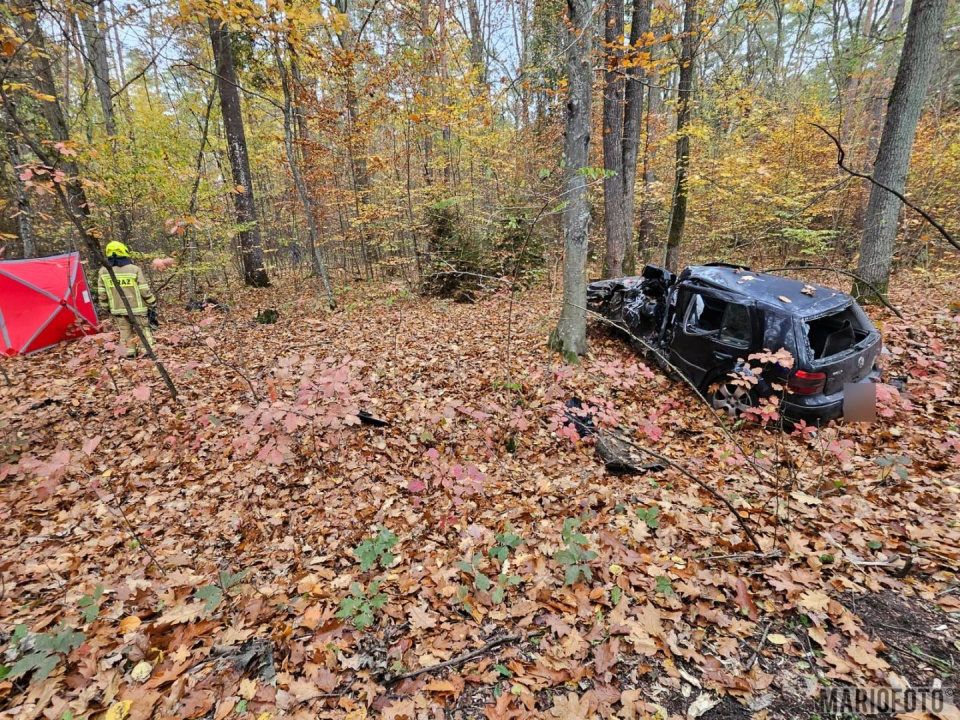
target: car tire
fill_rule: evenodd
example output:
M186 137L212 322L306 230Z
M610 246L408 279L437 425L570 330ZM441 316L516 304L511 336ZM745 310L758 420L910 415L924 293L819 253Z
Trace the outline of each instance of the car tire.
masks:
M757 407L759 398L756 391L731 382L720 381L716 383L714 388L709 392L708 399L712 407L718 414L725 415L732 420L738 419L748 410Z

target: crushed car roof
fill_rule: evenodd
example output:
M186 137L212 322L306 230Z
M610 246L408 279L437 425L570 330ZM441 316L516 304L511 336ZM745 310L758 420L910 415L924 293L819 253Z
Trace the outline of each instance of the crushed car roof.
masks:
M690 266L681 273L679 280L694 280L782 308L787 312L806 316L810 316L849 304L853 300L850 295L834 289L772 274L755 272L745 268L723 265L705 265L701 266Z

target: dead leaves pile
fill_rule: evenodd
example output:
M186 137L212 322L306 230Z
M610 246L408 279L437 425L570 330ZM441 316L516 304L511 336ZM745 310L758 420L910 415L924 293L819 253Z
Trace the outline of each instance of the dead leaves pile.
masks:
M402 298L391 288L327 316L277 291L231 303L235 307L279 307L281 323L266 327L244 321L245 309L201 324L170 322L157 334L183 400L172 404L148 364L119 363L97 340L6 364L16 385L0 390L0 499L4 636L20 623L36 634L65 625L87 636L45 680L0 679L0 702L6 713L25 718L91 714L120 718L438 717L442 714L566 718L707 715L722 696L776 717L778 702L797 702L826 681L891 685L902 680L887 651L844 599L859 593L890 590L959 612L955 570L960 562L960 409L955 399L960 325L944 298L958 286L917 294L910 278L897 294L909 309L908 324L877 311L891 355L887 372L900 380L877 427L845 426L790 437L756 427L736 431L739 449L684 387L645 367L620 339L599 328L591 329L592 356L575 369L561 364L543 345L557 308L544 289L517 299L507 348L508 297L496 295L474 306ZM572 397L594 399L641 443L669 457L720 491L752 525L767 554L757 558L728 511L675 471L622 479L607 475L588 445L557 436L556 404ZM304 364L327 361L350 370L315 392L331 430L311 433L296 394L303 391ZM591 580L566 587L558 554L568 518L579 518L592 551ZM388 600L366 633L336 617L339 600L377 579ZM385 526L399 538L389 563L361 573L353 548ZM405 673L454 659L508 633L522 637L451 669L398 680ZM501 572L520 577L499 602L456 563L466 561L494 583ZM507 529L523 539L503 564L490 555ZM100 613L86 623L79 601L102 583ZM386 429L355 425L353 404L391 422ZM906 478L875 462L896 456Z

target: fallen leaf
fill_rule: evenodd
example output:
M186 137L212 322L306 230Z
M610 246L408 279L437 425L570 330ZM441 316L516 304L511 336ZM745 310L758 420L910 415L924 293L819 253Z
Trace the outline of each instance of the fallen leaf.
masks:
M141 661L131 670L131 678L137 682L145 682L152 674L153 667L148 661Z
M755 621L759 618L756 605L751 596L744 581L738 578L736 584L736 592L735 601L738 607L748 616L750 620Z
M810 611L817 612L824 612L829 605L830 599L824 592L817 590L811 590L803 593L798 602L799 606Z
M242 699L252 700L256 694L258 688L258 684L256 680L249 678L244 678L240 681L238 693Z
M780 295L782 296L778 296L778 299L785 303L792 303L792 300L785 296Z
M133 632L139 628L142 622L138 616L130 615L122 619L119 624L119 629L122 634L126 634Z
M104 716L104 720L124 720L128 715L133 701L125 700L114 703L110 706Z
M790 640L784 635L775 633L771 633L766 637L768 642L774 645L783 645L787 644Z
M437 619L428 613L426 604L424 604L419 606L412 606L408 614L410 621L412 627L419 629L429 629L437 626Z
M721 698L712 696L706 693L701 693L691 705L687 708L687 717L693 719L698 718L721 702Z

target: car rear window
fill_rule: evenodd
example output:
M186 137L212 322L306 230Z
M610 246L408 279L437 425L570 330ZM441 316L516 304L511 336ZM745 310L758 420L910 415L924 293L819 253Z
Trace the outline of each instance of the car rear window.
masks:
M854 303L836 312L803 322L808 342L815 360L841 354L854 347L869 334L862 312Z

